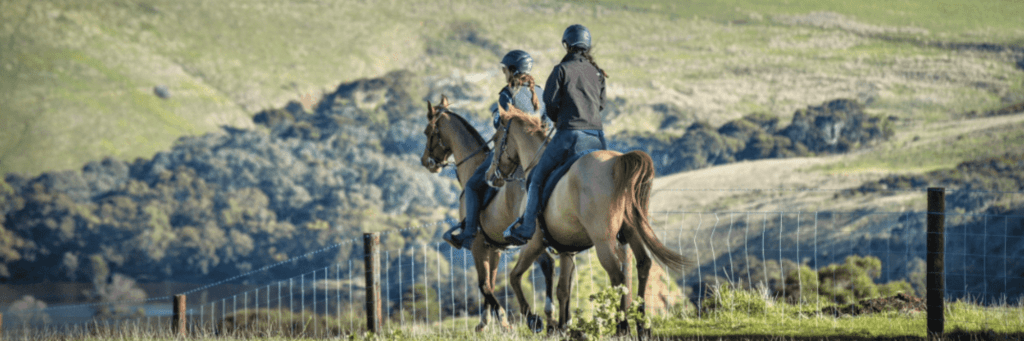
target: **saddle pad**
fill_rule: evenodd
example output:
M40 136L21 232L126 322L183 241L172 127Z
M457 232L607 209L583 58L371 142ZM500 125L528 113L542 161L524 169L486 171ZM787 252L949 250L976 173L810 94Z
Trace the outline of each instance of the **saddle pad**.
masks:
M564 161L551 172L548 177L543 188L541 200L539 208L539 212L543 212L550 197L557 185L559 181L568 171L575 162L580 158L592 152L600 150L601 149L590 149L571 156Z

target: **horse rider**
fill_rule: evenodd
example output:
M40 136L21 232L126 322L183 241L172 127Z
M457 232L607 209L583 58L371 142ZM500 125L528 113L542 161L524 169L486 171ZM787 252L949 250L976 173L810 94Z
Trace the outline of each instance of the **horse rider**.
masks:
M535 80L530 74L533 64L533 59L527 52L520 50L514 50L507 53L501 60L501 67L506 79L507 84L499 93L498 103L503 109L508 110L510 104L522 111L532 115L544 117L545 103L538 100L538 93L543 93L543 89L535 84ZM451 243L459 247L469 247L479 227L479 218L487 186L485 178L486 171L490 166L493 158L490 151L485 160L468 180L464 194L466 218L462 223L464 229L460 234L452 236L446 235ZM496 130L500 123L497 108L492 113L494 126Z
M513 245L522 245L532 238L535 231L540 207L542 191L549 174L564 160L578 153L593 149L607 149L602 124L601 112L604 107L606 73L594 62L590 53L591 43L591 35L586 27L576 24L565 29L562 39L562 43L567 52L559 64L555 66L547 80L543 94L543 102L547 109L546 114L555 124L557 131L529 176L527 203L524 213L504 231L503 237Z

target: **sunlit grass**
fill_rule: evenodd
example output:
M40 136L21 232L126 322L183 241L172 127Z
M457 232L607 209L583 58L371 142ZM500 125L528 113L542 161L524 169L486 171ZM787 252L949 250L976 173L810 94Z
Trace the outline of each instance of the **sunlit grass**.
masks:
M985 110L1000 106L1004 94L1020 90L1023 77L1008 60L921 45L912 40L886 40L852 33L843 27L871 26L898 36L917 34L897 30L905 26L929 30L919 38L949 41L1012 43L1024 40L1023 25L1013 9L1022 5L998 1L973 2L967 9L951 1L851 2L801 0L775 4L756 1L634 1L559 2L545 1L409 3L278 1L214 2L153 0L110 3L76 0L54 3L17 0L0 5L0 42L4 47L0 76L0 134L0 173L71 169L108 155L131 160L168 148L177 137L217 130L220 125L251 126L248 115L305 94L331 90L339 83L404 68L426 78L489 73L478 85L490 95L503 85L495 67L502 51L522 48L535 56L534 77L542 83L563 54L557 40L566 24L586 24L594 33L595 59L610 73L608 97L627 99L626 113L647 112L652 104L671 103L698 118L720 124L753 111L767 111L786 120L794 110L844 96L865 101L868 109L880 114L942 121L968 110ZM776 19L784 15L805 15L817 11L831 11L843 16L836 28L785 24ZM610 134L622 129L657 130L662 116L650 115L608 125ZM467 23L479 38L493 43L497 51L452 36ZM156 99L150 90L157 84L168 84L174 96L168 101ZM410 84L413 99L426 95L427 81ZM470 109L483 116L490 103L475 103Z
M869 151L847 156L834 163L810 168L831 173L881 172L894 173L921 173L941 169L953 168L961 162L987 157L999 156L1009 152L1017 151L1019 146L1024 145L1024 116L1018 114L1008 117L987 119L985 123L952 122L930 125L916 133L902 133L892 140L875 146Z
M922 311L888 312L855 316L837 316L817 313L830 304L820 303L805 303L796 305L780 302L754 291L729 291L718 301L724 304L718 308L698 314L692 310L655 317L653 323L655 337L682 338L729 337L796 338L925 338L927 329L927 314ZM358 319L354 321L359 331L351 335L347 320L342 328L328 335L313 330L310 335L281 336L280 324L266 323L257 330L231 331L219 334L205 328L192 329L191 335L196 339L243 340L302 340L341 336L345 339L436 340L483 338L497 340L533 340L550 339L543 334L533 334L521 323L512 324L512 330L505 330L493 323L480 332L475 331L479 317L447 318L441 322L428 323L392 320L386 322L385 331L376 337L362 332L364 320ZM981 306L966 299L946 303L945 330L992 335L1021 335L1024 331L1024 307L1016 305ZM102 323L94 324L91 333L74 337L78 340L175 340L169 329L170 320L166 317L157 323L126 322L114 327ZM41 331L29 338L35 340L64 340L63 333ZM12 337L22 335L14 327ZM326 321L335 321L331 316Z

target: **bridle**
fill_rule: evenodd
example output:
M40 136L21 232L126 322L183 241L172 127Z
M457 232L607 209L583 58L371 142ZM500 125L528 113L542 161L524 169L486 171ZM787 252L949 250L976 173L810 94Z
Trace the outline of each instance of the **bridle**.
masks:
M443 168L449 165L448 157L453 154L451 147L444 144L443 140L440 135L440 131L437 127L437 118L436 118L428 123L428 127L432 133L427 136L427 147L429 151L427 160L429 169L434 167ZM440 147L443 157L439 160L434 157L434 151L438 149L434 147Z
M503 132L502 140L500 144L500 148L496 148L494 158L499 163L495 168L493 178L498 178L502 179L506 182L513 182L511 181L521 182L521 186L525 186L526 179L514 177L511 175L520 167L518 163L512 163L516 166L512 170L507 172L502 170L500 166L500 161L507 148L507 142L509 134L509 129L512 123L511 120L499 127ZM550 141L555 129L553 125L546 135L544 141L538 149L533 158L524 170L524 173L528 173L537 163L542 155L542 152Z
M509 171L503 171L500 164L501 158L506 153L509 133L509 129L511 125L511 119L508 122L503 124L499 127L502 131L502 137L500 147L495 149L494 162L498 162L498 164L494 166L493 178L498 179L502 179L506 182L520 181L525 185L525 178L517 178L512 176L519 166L518 163L513 163L513 168Z
M440 129L437 129L437 121L442 113L454 114L446 108L442 108L435 118L428 123L431 132L428 136L427 147L431 152L427 160L429 168L436 167L443 168L452 164L448 159L453 153L452 148L444 143L441 137ZM488 144L494 140L494 136L491 139L486 141L472 153L454 164L456 168L468 160L480 153L489 151ZM443 157L439 160L434 157L435 146L440 147Z

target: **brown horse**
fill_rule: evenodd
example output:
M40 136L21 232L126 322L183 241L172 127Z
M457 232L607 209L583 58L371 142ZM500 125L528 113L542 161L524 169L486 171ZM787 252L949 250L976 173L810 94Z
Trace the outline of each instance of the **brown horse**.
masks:
M648 221L648 206L654 174L653 162L649 155L640 150L624 154L614 151L602 150L590 153L575 162L557 184L540 218L547 230L538 228L529 244L546 235L549 243L563 246L576 251L594 247L601 264L608 274L613 287L630 282L621 266L624 261L617 252L625 244L629 245L635 255L639 282L639 297L645 297L648 278L652 264L648 251L660 262L670 269L680 269L690 261L664 246L654 233ZM545 138L540 119L527 115L513 106L507 111L499 108L501 126L495 136L496 146L500 146L493 154L488 181L497 186L503 185L505 172L519 167L529 170L542 150ZM564 328L570 317L569 303L573 271L566 271L566 264L562 264L562 274L569 273L569 278L560 278L558 290L559 312L559 328ZM619 309L624 312L630 307L632 292L623 295ZM619 335L629 334L627 321L622 320L618 325ZM641 324L637 328L640 335L649 335L650 330ZM639 311L645 312L642 303Z
M428 100L428 124L424 132L428 140L421 161L422 165L433 173L439 173L452 155L458 161L456 165L457 177L463 188L476 169L484 162L489 150L483 138L465 119L449 110L447 98L443 96L440 104L435 107ZM502 237L503 229L513 222L525 191L519 186L503 187L490 204L481 210L479 234L471 246L478 277L478 285L484 299L484 308L477 331L486 326L492 312L498 316L500 324L505 328L509 328L503 307L499 304L494 294L500 251L509 244ZM538 245L521 249L519 260L511 272L513 286L520 308L531 330L537 331L544 326L539 317L531 312L529 304L522 295L521 278L535 260L544 274L546 286L546 314L549 327L553 327L552 283L553 259ZM460 216L465 217L464 204L460 208Z

